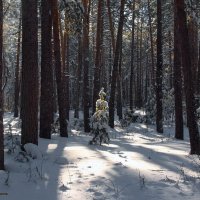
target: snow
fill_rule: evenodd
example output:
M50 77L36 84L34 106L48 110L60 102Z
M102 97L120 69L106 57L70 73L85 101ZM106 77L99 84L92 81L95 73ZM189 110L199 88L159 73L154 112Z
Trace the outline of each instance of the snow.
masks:
M28 143L29 154L34 158L26 162L18 162L16 159L16 153L5 154L5 163L6 171L0 171L0 200L42 200L46 199L51 200L121 200L156 200L168 200L172 199L181 200L195 200L199 199L200 193L200 159L196 156L189 155L190 145L189 147L188 135L184 141L179 141L173 138L173 134L174 127L165 127L165 135L160 135L155 132L155 127L137 123L135 123L124 129L117 125L114 130L109 130L111 141L109 145L105 144L101 146L97 145L87 145L92 137L79 130L71 130L70 138L61 138L58 134L53 134L51 140L43 139L39 138L39 147ZM4 116L5 134L7 133L7 127L10 122L13 126L13 135L18 134L19 130L17 125L17 120L13 119L9 113Z

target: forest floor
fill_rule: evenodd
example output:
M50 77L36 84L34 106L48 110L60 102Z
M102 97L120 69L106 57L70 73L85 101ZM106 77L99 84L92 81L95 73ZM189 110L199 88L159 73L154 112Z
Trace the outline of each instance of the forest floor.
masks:
M69 138L61 138L58 134L53 134L51 140L43 139L39 138L39 143L38 150L42 153L42 158L35 159L19 162L19 153L14 146L9 154L7 147L5 150L5 163L6 171L0 171L0 200L103 200L169 200L173 199L180 200L199 200L200 194L200 158L197 156L191 156L189 153L190 148L186 128L185 130L186 134L184 142L174 139L174 127L165 126L164 136L157 134L153 125L148 127L144 124L135 123L125 128L116 125L115 129L111 129L109 132L111 139L110 144L96 145L87 145L92 136L71 128ZM10 113L4 116L5 137L9 139L9 131L8 124L12 124L12 133L14 140L19 136L20 132L18 121L12 118Z

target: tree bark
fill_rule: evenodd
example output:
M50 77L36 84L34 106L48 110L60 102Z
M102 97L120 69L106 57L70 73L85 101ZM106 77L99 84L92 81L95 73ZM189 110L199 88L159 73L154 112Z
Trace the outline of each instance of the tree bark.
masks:
M125 0L121 0L120 13L120 17L119 21L117 37L116 46L114 61L112 74L111 91L109 103L109 126L112 128L114 128L114 120L115 102L115 97L116 83L118 70L119 58L120 54L120 50L122 47L122 35L123 31L124 15L124 10Z
M175 10L174 15L174 86L175 104L175 138L183 140L183 120L182 101L182 78L181 59L180 44L178 27L177 18L177 13Z
M162 45L162 5L160 0L157 0L157 61L156 80L156 122L157 132L159 133L163 133L163 115L162 100L163 96L162 91L162 78L163 74L162 72L163 64Z
M15 91L14 96L15 94L14 99L14 117L18 117L19 115L19 100L20 84L20 56L21 40L21 17L20 15L19 24L18 33L17 50L16 60L15 77Z
M4 136L3 119L3 98L2 81L2 76L3 68L2 57L3 41L3 4L2 0L0 0L0 170L4 170Z
M95 112L96 108L96 102L98 98L98 94L100 90L100 76L102 61L101 63L102 54L103 36L103 30L102 32L103 26L103 17L102 13L103 7L103 2L104 1L100 0L98 2L98 10L97 23L96 40L96 48L95 65L94 77L93 86L93 113Z
M196 154L200 155L200 140L198 126L196 116L195 102L194 95L194 88L192 78L191 80L192 74L192 66L190 52L189 36L188 33L187 23L184 0L175 0L175 6L177 14L177 18L179 27L179 33L181 48L181 52L184 80L184 86L186 98L186 105L187 115L188 125L190 140L191 149L190 153L192 154Z
M134 53L135 49L134 47L135 43L134 39L135 35L135 0L133 0L132 21L132 36L131 41L132 39L131 44L131 66L130 81L130 110L133 110L133 85L134 69Z
M67 127L66 114L66 104L65 102L66 92L64 88L64 84L63 78L64 74L62 68L61 61L60 42L59 27L58 8L58 4L57 0L52 0L51 3L51 8L53 23L53 29L54 47L55 67L56 78L57 86L58 104L59 112L60 132L60 136L63 137L68 137Z
M84 128L85 132L90 132L90 127L89 122L90 124L89 115L89 110L90 106L89 95L89 57L89 21L90 5L90 1L86 0L82 0L83 2L84 11L83 26L83 68L84 66L83 75L84 82L83 87L83 93L84 119Z
M22 120L21 141L22 145L29 143L38 144L38 29L37 6L37 1L27 0L22 0L22 83L21 94Z
M53 122L53 113L54 109L53 94L53 76L52 55L52 45L51 41L52 37L52 22L51 9L50 4L48 0L42 0L41 5L41 86L40 107L40 137L42 138L46 138L50 139L51 137L51 125Z

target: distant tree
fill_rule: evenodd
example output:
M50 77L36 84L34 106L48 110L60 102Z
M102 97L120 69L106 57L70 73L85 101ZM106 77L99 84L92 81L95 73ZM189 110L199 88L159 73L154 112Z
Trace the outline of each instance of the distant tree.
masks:
M21 101L22 111L21 115L22 121L22 128L21 135L22 133L21 141L22 145L29 143L38 144L38 29L37 6L37 0L34 1L30 0L22 0L22 78L21 97Z
M194 87L192 78L192 66L190 50L189 37L187 25L187 21L185 9L185 4L184 0L175 0L175 8L177 16L177 20L179 33L181 52L182 63L184 79L184 85L186 100L187 121L188 125L189 132L190 138L190 143L191 149L190 153L192 154L196 154L200 155L200 140L198 126L197 122L196 113L194 94Z
M59 31L59 23L58 8L58 4L57 0L52 0L51 3L51 8L53 23L53 30L54 48L55 68L56 79L57 85L58 105L59 109L59 113L60 131L60 136L63 137L68 137L67 126L67 121L66 114L67 116L66 109L66 103L65 99L66 95L66 91L64 85L65 84L63 80L64 73L62 69L61 59L61 55L60 46L61 45Z
M52 35L52 20L50 2L47 0L42 0L41 5L41 86L40 107L40 134L39 134L41 138L46 138L50 139L51 137L51 125L53 122L53 77L52 56L52 41L51 43Z
M123 30L124 18L124 14L125 0L121 0L120 13L120 15L118 29L117 37L116 46L114 58L114 60L112 74L111 90L109 104L109 126L112 128L114 128L114 118L115 104L115 100L116 84L118 72L118 68L120 56L120 50L122 47L122 38Z
M4 170L4 138L3 134L4 130L3 125L3 98L2 81L2 74L3 70L2 57L3 38L3 4L2 0L0 0L0 170Z
M162 2L159 0L157 0L157 61L156 80L156 120L157 132L159 133L163 133L163 109L162 100L163 96L162 91L162 85L163 71L162 73L163 67L163 61L162 42Z

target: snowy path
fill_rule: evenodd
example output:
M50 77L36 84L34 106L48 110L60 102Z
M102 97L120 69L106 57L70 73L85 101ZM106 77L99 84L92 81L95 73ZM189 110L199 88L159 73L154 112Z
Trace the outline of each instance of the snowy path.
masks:
M195 159L199 162L197 157L188 156L189 148L188 142L175 140L169 137L165 137L157 134L152 130L147 130L143 124L134 124L126 130L118 128L110 133L112 134L111 144L102 146L88 145L90 137L73 131L69 139L64 138L54 135L51 140L39 139L39 147L44 156L44 161L33 162L31 166L26 163L20 163L15 161L13 155L6 155L6 167L10 172L7 186L5 182L7 176L5 172L0 172L0 192L8 192L7 196L0 196L0 199L15 200L42 200L46 199L51 200L120 200L142 200L147 199L152 200L156 199L161 200L168 200L172 199L181 200L195 200L199 199L200 193L200 172L198 172L192 160ZM30 168L32 169L30 176Z

